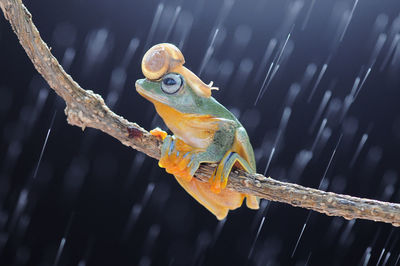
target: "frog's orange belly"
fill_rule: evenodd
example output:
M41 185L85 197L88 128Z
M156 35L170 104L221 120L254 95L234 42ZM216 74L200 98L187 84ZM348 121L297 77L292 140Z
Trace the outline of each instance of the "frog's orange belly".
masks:
M165 123L172 132L186 143L194 148L205 149L209 146L213 139L215 132L219 129L218 119L210 115L206 115L188 114L180 112L166 105L156 102L154 102L157 112L161 116Z

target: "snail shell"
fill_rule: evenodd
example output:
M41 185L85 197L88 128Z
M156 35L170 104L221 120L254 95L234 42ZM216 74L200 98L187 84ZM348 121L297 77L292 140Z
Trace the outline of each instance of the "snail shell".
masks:
M174 68L182 66L185 62L183 55L179 49L175 46L171 44L167 43L162 43L154 46L147 51L144 56L142 62L142 71L145 77L150 80L156 80L161 78L165 73L173 71Z

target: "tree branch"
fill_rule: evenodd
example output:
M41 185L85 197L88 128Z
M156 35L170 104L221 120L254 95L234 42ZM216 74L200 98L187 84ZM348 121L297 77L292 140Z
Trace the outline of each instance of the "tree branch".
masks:
M65 72L42 39L32 20L32 16L20 0L0 0L0 5L5 17L10 23L21 44L37 70L54 90L60 96L66 101L65 113L69 124L78 126L83 129L90 127L98 129L114 137L124 144L142 152L156 159L160 159L160 150L162 142L135 123L130 122L112 112L105 104L101 96L89 90L84 90ZM282 182L256 174L252 175L235 168L230 174L227 188L243 193L255 195L268 200L286 203L295 206L309 209L332 216L341 216L347 219L353 219L357 218L390 223L395 226L400 226L400 204L389 203L337 194L304 187L294 184ZM215 168L216 164L202 164L194 176L202 181L207 182Z

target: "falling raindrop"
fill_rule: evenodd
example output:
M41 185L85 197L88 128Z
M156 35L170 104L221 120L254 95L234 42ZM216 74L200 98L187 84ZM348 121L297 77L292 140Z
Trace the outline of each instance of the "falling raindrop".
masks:
M218 35L220 31L220 28L216 28L212 36L211 41L207 49L204 57L200 65L197 76L201 76L202 73L206 65L212 56L214 52L215 48L215 42Z
M308 150L302 150L297 153L294 161L289 171L289 178L291 182L297 183L300 177L311 160L313 156L312 152Z
M88 34L86 42L85 63L83 69L84 72L87 73L94 67L101 64L107 57L110 53L113 47L114 43L114 39L112 35L108 29L104 28L100 28L92 31Z
M366 142L368 138L368 133L364 133L361 138L361 139L353 156L350 162L350 167L351 169L354 165L360 153Z
M259 67L256 74L256 77L255 81L258 81L261 77L262 73L265 71L265 67L267 67L267 63L270 59L277 44L277 40L275 39L271 39L269 42L262 59Z
M354 4L351 11L348 16L347 19L345 26L342 33L340 37L340 41L341 43L346 33L348 27L353 17L353 15L358 3L358 0L355 0L354 3Z
M328 63L324 63L319 74L315 83L312 89L307 101L310 102L313 96L316 91L316 90L322 79L328 67Z
M132 38L124 55L123 58L121 65L122 68L126 68L127 67L129 63L131 63L134 56L140 44L140 40L139 39L134 37L135 38Z
M157 27L162 13L164 8L164 4L163 3L159 3L156 10L148 35L144 45L144 51L147 51L149 48L155 32Z
M304 30L305 30L306 27L310 18L311 13L315 4L315 0L312 0L312 1L307 11L307 13L302 25L301 29Z
M298 96L301 89L301 86L297 83L292 83L290 87L288 93L285 106L292 107L297 97Z
M253 251L261 230L263 226L265 219L265 217L263 217L260 224L256 234L255 238L251 247L250 250L248 257L248 260L252 257Z
M188 12L182 11L181 15L179 16L178 21L176 27L176 31L178 35L179 33L179 37L177 37L178 41L173 42L177 44L178 48L182 51L184 50L184 45L191 31L194 19L192 14Z
M167 41L170 39L170 36L173 29L182 10L182 8L181 6L177 6L175 10L175 11L168 28L165 34L164 40Z
M310 211L309 210L308 215L304 223L301 231L299 236L297 240L294 248L291 254L291 258L293 258L297 249L303 234L307 224L310 218L312 212Z

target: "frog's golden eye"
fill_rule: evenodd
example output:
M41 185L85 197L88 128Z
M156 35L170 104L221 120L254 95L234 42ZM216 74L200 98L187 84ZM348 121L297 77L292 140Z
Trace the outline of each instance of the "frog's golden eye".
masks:
M181 75L173 73L170 73L163 76L161 83L161 88L163 91L164 92L168 94L173 94L180 90L183 84L183 79Z

